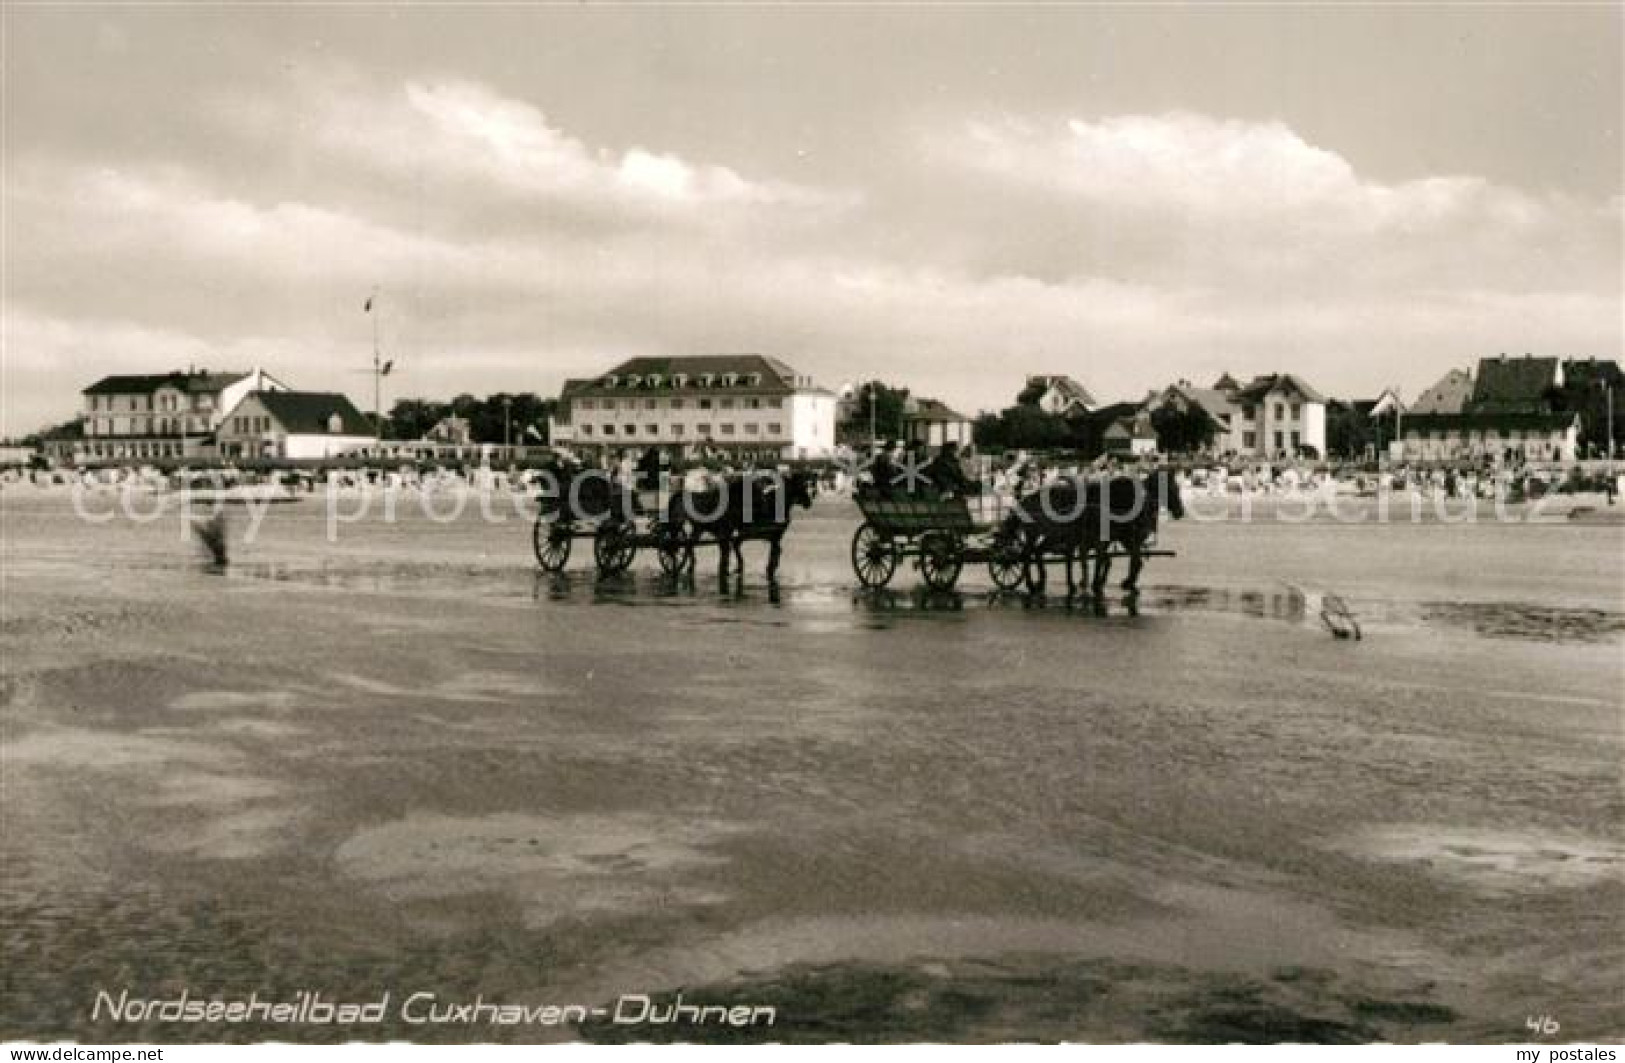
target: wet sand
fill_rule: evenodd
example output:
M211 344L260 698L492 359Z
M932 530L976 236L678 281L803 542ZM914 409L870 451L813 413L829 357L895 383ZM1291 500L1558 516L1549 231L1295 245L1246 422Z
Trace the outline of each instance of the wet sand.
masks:
M581 555L559 579L537 574L523 523L433 522L406 507L397 523L349 523L328 543L321 500L274 507L251 544L236 517L231 566L210 571L179 522L81 524L65 499L8 491L0 500L4 540L0 1035L11 1038L527 1041L572 1038L991 1040L1527 1040L1526 1018L1552 1015L1566 1040L1625 1036L1625 796L1621 792L1625 528L1593 525L1168 525L1135 610L993 595L976 572L957 595L925 596L905 569L890 592L856 594L845 553L857 516L846 501L826 498L791 531L780 591L770 597L756 548L742 588L719 586L709 550L692 585L663 582L646 555L627 577L599 584ZM627 992L778 1006L773 1030L502 1026L230 1027L89 1020L97 989L134 995L400 997L423 990L447 1001L601 1004ZM1326 592L1348 600L1367 635L1359 644L1330 639L1316 614Z

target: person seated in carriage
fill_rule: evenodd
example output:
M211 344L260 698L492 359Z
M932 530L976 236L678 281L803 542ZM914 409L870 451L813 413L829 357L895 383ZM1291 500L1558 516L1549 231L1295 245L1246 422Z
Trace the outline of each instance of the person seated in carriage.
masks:
M896 492L901 474L892 457L892 453L895 445L892 440L888 440L874 453L867 470L869 480L867 484L860 487L861 493L870 494L874 497L885 499L893 497Z
M923 476L930 487L943 497L966 497L980 493L978 485L966 475L959 456L957 442L949 441L943 443L935 457L924 467Z

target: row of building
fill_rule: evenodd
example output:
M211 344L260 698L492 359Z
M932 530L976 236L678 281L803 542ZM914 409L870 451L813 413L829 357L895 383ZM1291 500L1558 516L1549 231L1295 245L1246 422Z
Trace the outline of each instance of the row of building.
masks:
M1497 357L1448 373L1407 407L1391 390L1370 401L1337 402L1292 373L1264 374L1243 383L1226 374L1205 388L1183 379L1134 402L1099 405L1085 386L1068 376L1031 376L1017 402L1070 422L1089 426L1100 451L1135 456L1187 448L1158 437L1159 414L1172 410L1204 422L1205 450L1216 456L1267 459L1326 456L1329 416L1355 417L1380 426L1375 449L1401 460L1440 460L1492 456L1537 461L1571 461L1576 455L1580 418L1554 399L1576 375L1613 384L1620 376L1614 362ZM599 376L566 381L549 426L549 442L579 450L665 448L720 452L753 459L820 458L838 450L837 423L862 418L852 395L836 395L775 357L750 354L630 359ZM259 368L246 372L177 371L165 374L108 376L85 388L78 430L50 441L57 457L82 463L221 459L321 460L371 450L379 444L376 426L341 393L297 391ZM933 445L973 443L974 421L937 400L910 397L901 414L901 438Z
M263 370L220 372L193 368L161 374L107 376L82 390L83 410L76 429L47 436L45 443L52 456L86 464L158 460L198 461L259 458L318 460L340 456L375 444L375 427L343 393L296 391Z

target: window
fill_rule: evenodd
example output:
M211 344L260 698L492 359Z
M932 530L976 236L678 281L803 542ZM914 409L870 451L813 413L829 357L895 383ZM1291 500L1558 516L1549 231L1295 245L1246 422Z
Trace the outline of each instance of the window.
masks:
M1251 421L1255 419L1256 412L1255 407L1248 405L1243 407L1243 411L1242 411L1244 420Z
M735 434L735 425L732 423L724 423L720 425L720 434L726 436L730 436Z
M580 399L577 404L578 408L582 410L592 410L596 408L595 401L592 399Z
M761 409L761 399L753 397L745 400L746 407L752 409Z
M702 410L708 410L713 408L713 400L709 398L701 398L699 401L699 408Z
M580 429L583 436L589 436L593 434L593 426L589 424L583 424Z
M745 434L756 435L760 433L760 425L753 422L744 424Z
M768 399L768 406L774 409L781 409L783 406L783 399L779 397Z
M696 426L696 431L698 435L705 436L710 436L712 433L712 426L707 423L703 423Z
M1300 417L1301 413L1301 404L1294 402L1296 403L1291 404L1290 410L1292 418L1296 419Z
M1285 409L1284 404L1277 402L1274 407L1274 415L1276 419L1283 419L1285 415Z
M675 437L682 437L684 434L685 426L679 423L671 425L671 434Z
M648 424L644 426L648 435L654 436L659 434L659 424Z
M612 424L602 424L602 431L605 436L613 436L615 433L615 426Z
M730 398L724 398L720 400L720 407L723 409L734 409L734 399Z
M1274 445L1276 450L1279 451L1284 448L1284 439L1282 431L1276 431L1274 434Z
M684 408L685 399L680 398L674 398L670 400L670 408L674 410L680 410Z
M657 408L657 400L653 398L644 399L644 408L648 410L653 410Z
M774 436L778 436L782 435L782 427L780 423L769 423L767 426L767 433Z

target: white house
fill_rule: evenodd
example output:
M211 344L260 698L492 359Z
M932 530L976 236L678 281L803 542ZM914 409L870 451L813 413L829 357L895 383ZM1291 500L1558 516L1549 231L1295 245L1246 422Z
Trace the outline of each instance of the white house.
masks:
M567 381L550 424L552 442L582 449L642 449L649 446L725 452L750 459L827 457L835 448L836 397L778 359L755 354L635 358L618 365L599 377Z
M221 458L271 458L293 460L317 460L335 457L373 446L375 439L370 423L343 394L332 393L282 391L251 392L226 413L216 434Z
M1251 456L1289 458L1308 453L1323 457L1326 445L1326 399L1300 378L1290 373L1262 375L1233 391L1232 400L1239 408L1239 453Z
M934 399L918 399L910 398L905 405L902 417L902 434L904 442L919 442L931 447L939 447L948 442L956 443L963 450L973 444L973 420Z

